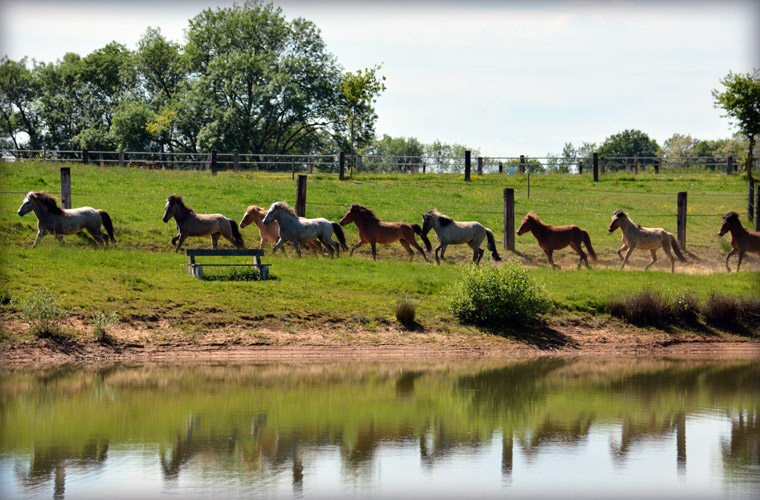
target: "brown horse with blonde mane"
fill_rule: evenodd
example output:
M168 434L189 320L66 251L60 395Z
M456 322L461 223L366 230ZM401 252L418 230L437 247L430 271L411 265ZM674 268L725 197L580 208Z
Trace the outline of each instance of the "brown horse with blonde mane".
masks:
M260 244L259 248L263 249L266 242L276 243L280 240L280 229L279 224L276 220L264 225L263 220L266 215L267 210L251 204L247 209L239 224L240 230L253 223L258 227L260 236ZM322 246L318 239L305 244L317 255L322 250ZM286 253L284 246L280 247L284 255Z
M162 219L166 224L173 216L179 232L171 241L172 245L176 244L175 251L179 250L188 236L211 236L212 248L216 248L220 236L224 236L235 248L244 248L244 242L236 221L228 218L221 214L196 214L194 210L184 203L182 196L174 194L167 198L167 202L165 206L165 213Z
M67 209L59 207L56 198L45 192L28 192L21 206L18 210L18 215L22 216L33 210L38 220L38 230L36 238L32 246L33 249L45 234L53 234L63 244L63 235L73 234L86 229L97 242L107 245L109 239L115 243L114 231L111 219L108 213L103 210L97 210L90 207L84 207L73 209ZM101 225L105 227L108 234L107 238L101 231Z
M371 245L373 259L376 260L376 243L389 244L399 241L408 253L411 261L414 256L413 247L417 249L426 261L428 260L425 251L416 243L415 233L419 235L425 244L428 251L432 249L431 243L422 233L421 227L417 224L410 224L403 222L386 222L379 220L373 211L359 204L353 204L339 222L342 227L354 221L359 231L360 241L351 248L350 255L359 247L368 243Z
M589 266L587 256L582 249L581 244L584 243L593 260L597 260L597 256L592 247L588 232L576 225L553 226L542 222L535 213L529 212L523 219L516 234L521 235L529 231L532 232L537 241L539 246L545 253L553 269L560 267L553 260L553 252L569 245L580 257L577 268L579 270L583 262L588 270Z
M731 243L732 249L726 257L726 267L729 272L731 271L728 262L729 258L738 252L737 273L739 270L744 256L746 252L756 253L760 253L760 232L754 232L746 230L742 225L738 213L732 211L724 215L723 222L719 231L719 236L723 236L727 232L731 231Z

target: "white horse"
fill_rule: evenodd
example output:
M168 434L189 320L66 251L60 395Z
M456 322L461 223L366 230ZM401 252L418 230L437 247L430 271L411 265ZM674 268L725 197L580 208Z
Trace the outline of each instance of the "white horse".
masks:
M347 251L344 233L340 225L323 218L308 219L298 217L294 210L284 201L272 203L262 222L267 225L276 220L279 225L279 240L273 248L273 254L287 241L292 242L300 259L301 255L300 245L305 245L316 240L320 241L328 250L332 259L334 250L339 257L341 245ZM336 243L332 238L334 232L338 238L341 244Z
M423 214L422 236L426 235L433 228L440 242L435 251L436 262L440 265L439 254L440 249L440 260L444 259L444 255L447 245L454 244L468 244L473 250L473 261L478 265L484 253L480 246L487 237L487 246L495 261L501 260L496 248L495 239L492 231L476 221L458 222L440 213L434 208Z
M18 210L18 215L23 216L33 210L38 220L38 230L36 238L32 246L33 249L45 234L54 234L59 241L63 244L63 235L73 234L86 229L97 242L101 242L107 246L108 238L115 243L113 226L110 216L104 210L98 210L88 207L84 207L73 209L65 209L58 206L56 198L44 192L29 192ZM105 226L108 237L101 232L101 225Z
M615 210L608 230L611 234L619 227L622 233L622 245L617 252L622 261L621 271L634 249L649 250L652 260L646 265L645 271L657 261L656 252L658 248L662 247L671 263L671 272L674 272L674 258L670 252L671 248L682 263L686 260L679 247L676 238L669 232L661 228L645 228L633 222L623 210ZM625 257L621 253L627 249Z

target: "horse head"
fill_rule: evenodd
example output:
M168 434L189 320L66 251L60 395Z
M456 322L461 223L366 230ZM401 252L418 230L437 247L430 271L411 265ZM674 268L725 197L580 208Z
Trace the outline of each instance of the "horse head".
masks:
M536 215L532 212L528 212L523 219L521 224L517 231L518 236L530 231L534 223L537 219Z
M247 226L253 222L257 224L261 222L266 213L262 208L254 205L248 207L246 212L238 225L241 229Z
M266 225L270 224L274 220L279 220L282 215L283 214L291 216L297 219L297 216L291 207L285 201L281 201L272 203L264 218L262 222Z
M434 209L432 209L422 215L423 221L421 233L422 231L422 235L427 235L434 226L437 218L440 214Z
M719 231L718 236L722 236L726 234L736 223L741 224L740 221L739 214L733 211L726 213L723 217L723 221Z
M610 225L608 228L608 232L613 233L619 226L620 228L621 220L627 219L627 214L623 210L617 209L619 210L615 210L612 216Z
M36 193L30 191L25 197L22 204L18 210L18 215L23 216L33 210L33 199Z
M162 222L167 223L174 215L174 211L176 203L174 196L170 196L167 200L165 207L165 212L162 218Z

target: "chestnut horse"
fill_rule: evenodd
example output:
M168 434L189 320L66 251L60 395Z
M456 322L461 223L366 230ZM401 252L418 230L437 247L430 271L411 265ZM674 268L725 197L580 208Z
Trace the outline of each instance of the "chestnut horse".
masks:
M212 248L216 248L219 237L223 236L237 248L244 248L244 243L236 222L220 214L196 214L193 209L185 204L181 196L174 194L167 199L165 207L165 213L162 219L166 224L173 216L177 225L179 232L171 241L173 245L177 244L174 251L178 251L188 236L211 236L212 242Z
M267 210L251 204L247 209L239 224L240 230L253 223L258 227L260 235L260 244L259 248L264 248L265 242L277 243L280 238L280 233L279 224L276 220L264 225L263 220L266 215ZM305 244L317 255L322 250L322 246L318 239ZM281 249L284 255L286 250L283 245Z
M731 231L731 243L732 249L726 257L726 269L730 272L728 261L731 256L738 253L737 273L739 271L745 252L760 253L760 232L752 232L745 229L741 224L739 214L732 211L724 215L723 222L719 231L719 236L723 236L726 232Z
M408 224L404 222L384 222L379 220L372 210L358 204L353 204L339 222L342 227L354 221L359 231L360 241L351 248L350 255L359 247L368 243L371 245L373 259L376 260L376 243L389 244L399 241L408 253L412 261L414 253L410 246L416 248L427 261L426 254L416 241L415 234L420 235L428 250L432 248L428 239L422 235L422 228L416 224Z
M671 248L682 263L686 260L681 251L675 237L667 231L661 228L645 228L633 222L623 210L615 210L608 230L611 234L619 227L622 233L622 240L623 244L617 252L622 261L621 271L634 249L649 250L652 259L645 268L646 270L657 261L656 252L658 248L662 247L671 262L671 272L674 272L674 259L670 252ZM620 253L627 249L625 257Z
M54 234L59 241L63 244L63 235L73 234L86 229L97 242L101 242L107 247L109 237L112 242L116 242L111 218L107 212L87 207L72 209L58 207L56 198L45 192L28 192L21 206L18 210L19 216L23 216L33 210L38 220L38 230L36 238L32 246L33 249L45 234ZM101 225L105 227L108 234L108 238L101 232Z
M554 263L552 256L554 251L570 246L580 257L578 262L577 269L580 269L582 263L585 263L587 269L589 268L588 259L581 247L581 243L585 244L586 248L593 259L597 261L597 256L593 250L588 232L576 225L553 226L542 222L535 213L529 212L523 219L519 228L516 234L521 235L529 231L532 232L537 241L539 246L545 253L553 269L560 267Z

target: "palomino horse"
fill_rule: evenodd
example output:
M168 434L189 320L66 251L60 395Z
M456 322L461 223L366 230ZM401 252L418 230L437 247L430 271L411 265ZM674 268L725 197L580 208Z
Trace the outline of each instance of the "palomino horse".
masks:
M56 198L45 192L29 192L18 210L18 215L22 216L33 210L38 220L38 230L36 238L32 246L33 249L45 234L54 234L59 241L63 244L63 235L73 234L86 229L96 241L102 241L104 245L108 244L109 237L112 242L116 243L111 219L107 212L87 207L72 209L65 209L58 206ZM108 238L102 233L100 228L102 224L108 233Z
M617 252L622 261L622 270L634 249L649 250L652 259L645 268L646 270L657 261L656 252L658 248L662 247L671 262L671 272L674 272L674 259L670 252L671 248L682 263L686 260L679 247L676 238L669 232L661 228L645 228L633 222L623 210L615 210L608 230L611 234L619 227L622 233L622 240L623 244ZM625 257L620 253L627 249Z
M350 256L359 247L368 243L371 245L373 259L376 260L376 243L389 244L399 241L408 253L411 261L414 256L412 246L418 250L427 262L426 254L416 241L415 233L420 235L429 252L432 246L423 233L419 225L402 222L386 222L380 221L373 211L359 204L353 204L340 221L342 227L354 221L359 231L360 241L351 248Z
M211 236L212 242L212 248L216 248L219 237L224 236L236 248L244 248L244 243L236 222L220 214L196 214L193 209L185 204L181 196L174 194L167 199L165 207L165 213L162 219L166 224L173 216L180 233L171 240L172 246L176 244L175 251L179 251L187 236Z
M435 251L436 262L440 265L439 254L440 249L440 259L443 260L447 245L454 244L468 244L473 250L473 261L478 265L484 253L480 246L487 238L487 248L491 251L493 259L497 262L501 260L496 248L495 240L492 231L476 221L456 222L451 218L441 214L434 208L422 215L423 221L422 234L425 235L433 228L440 242Z
M742 226L738 213L732 211L724 215L723 222L719 231L719 236L723 236L726 232L731 231L731 243L732 249L726 257L726 269L730 272L728 261L731 256L738 253L737 272L739 271L745 252L760 253L760 233L748 231Z
M263 220L267 212L265 209L251 204L247 209L239 224L240 230L253 223L258 227L260 235L260 244L259 248L264 248L264 244L267 242L275 243L279 241L280 235L279 225L277 221L274 221L269 224L264 224ZM322 247L318 240L306 243L316 255L321 251ZM284 255L285 251L284 246L281 249Z
M346 251L345 237L342 230L338 224L323 218L316 218L312 219L298 217L294 210L284 201L272 203L263 220L263 224L268 225L276 221L279 225L279 239L271 253L275 253L287 240L295 246L297 254L301 257L300 244L306 245L317 240L323 244L328 250L332 259L334 250L339 257L341 245ZM340 245L331 238L334 232L340 241Z
M581 247L581 243L584 243L589 253L594 260L597 260L597 256L592 248L590 238L587 231L580 228L576 225L553 226L542 222L534 212L529 212L523 219L519 228L516 234L521 235L529 231L532 232L537 241L539 246L545 253L553 269L560 267L554 263L552 256L554 250L558 250L569 246L579 254L580 258L577 266L578 270L583 262L588 270L588 259Z

